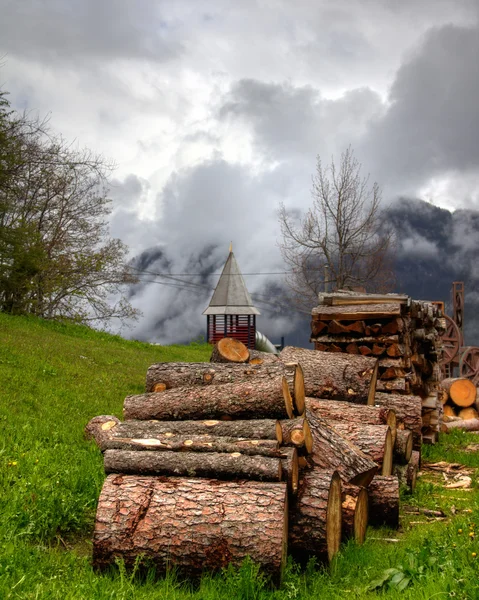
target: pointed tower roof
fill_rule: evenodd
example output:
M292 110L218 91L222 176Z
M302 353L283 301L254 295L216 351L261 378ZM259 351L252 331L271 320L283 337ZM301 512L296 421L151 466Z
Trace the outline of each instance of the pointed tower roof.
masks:
M208 307L202 314L207 315L259 315L260 313L253 305L251 298L244 281L230 244L230 251L221 275Z

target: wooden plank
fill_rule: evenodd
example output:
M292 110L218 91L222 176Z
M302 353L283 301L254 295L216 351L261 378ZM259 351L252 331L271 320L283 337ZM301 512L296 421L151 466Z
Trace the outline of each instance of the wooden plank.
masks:
M332 306L328 306L320 305L312 309L313 318L320 320L355 320L385 318L395 317L401 315L401 304L397 303L393 304L384 303L372 304L365 306L358 305Z
M343 293L337 292L339 293L321 294L319 296L320 303L326 306L333 306L358 305L360 304L365 305L382 303L380 304L408 304L410 300L407 295L391 294L367 294Z

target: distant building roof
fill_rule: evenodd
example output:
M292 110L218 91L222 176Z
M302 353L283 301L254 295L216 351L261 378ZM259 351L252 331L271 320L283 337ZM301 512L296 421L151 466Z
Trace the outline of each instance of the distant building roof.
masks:
M259 315L260 313L253 305L250 295L247 289L233 253L231 250L209 305L207 309L202 313L206 315Z

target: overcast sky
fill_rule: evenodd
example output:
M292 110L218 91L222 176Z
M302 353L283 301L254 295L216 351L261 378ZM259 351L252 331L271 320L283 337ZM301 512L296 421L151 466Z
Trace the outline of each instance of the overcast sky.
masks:
M151 272L195 273L202 269L221 270L231 240L241 269L246 273L283 271L279 249L278 202L299 210L310 205L311 178L318 153L326 163L351 143L366 172L382 186L384 202L392 202L401 195L426 199L442 207L479 209L479 0L137 0L0 0L0 54L3 58L0 80L14 107L51 115L51 126L67 138L102 153L117 164L113 188L112 235L123 238L134 256L145 251L142 264ZM195 334L212 291L209 286L188 289L151 284L140 286L133 300L145 315L130 335L169 343ZM259 327L272 337L286 334L293 323L270 316L260 305ZM274 297L273 286L280 276L245 276L250 291Z

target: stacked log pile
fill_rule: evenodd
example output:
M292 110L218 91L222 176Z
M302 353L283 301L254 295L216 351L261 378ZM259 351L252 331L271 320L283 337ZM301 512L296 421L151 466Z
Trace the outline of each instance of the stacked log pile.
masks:
M215 363L160 363L148 369L145 393L125 398L123 421L108 415L93 418L86 428L87 436L94 439L103 453L106 478L99 500L93 543L93 558L96 568L107 568L119 557L132 566L140 555L154 564L161 573L170 564L194 577L206 569L217 570L230 563L237 565L248 555L278 582L288 550L299 559L316 556L330 560L339 549L341 540L351 536L363 543L368 522L398 525L399 483L394 464L407 465L412 442L404 426L398 431L396 413L391 407L369 406L375 399L378 360L360 355L345 363L342 356L312 351L316 363L300 349L285 349L279 358L245 350L223 339L213 349Z
M441 352L441 342L440 338L445 328L445 321L439 307L432 303L412 300L410 297L396 294L381 295L342 292L320 296L320 304L312 310L311 340L318 351L374 358L378 359L377 392L400 396L411 397L411 403L416 403L415 397L421 398L422 412L421 431L425 442L435 443L441 425L442 405L438 397L440 377L439 360Z
M471 431L479 431L479 391L470 379L462 378L448 378L441 381L440 390L440 399L443 404L443 423L441 429L444 433L452 429L459 428Z

